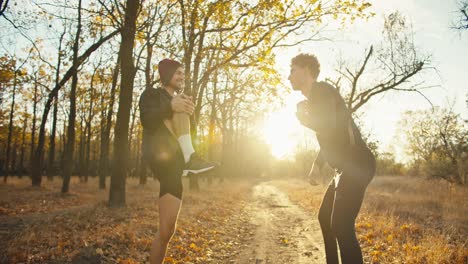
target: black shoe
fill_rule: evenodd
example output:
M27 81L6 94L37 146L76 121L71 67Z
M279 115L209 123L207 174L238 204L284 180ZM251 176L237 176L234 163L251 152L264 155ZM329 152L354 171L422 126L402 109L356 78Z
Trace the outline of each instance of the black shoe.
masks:
M186 163L182 176L186 176L191 173L193 174L197 174L205 172L214 169L217 165L217 164L213 162L209 162L203 159L195 152L190 156L190 160Z

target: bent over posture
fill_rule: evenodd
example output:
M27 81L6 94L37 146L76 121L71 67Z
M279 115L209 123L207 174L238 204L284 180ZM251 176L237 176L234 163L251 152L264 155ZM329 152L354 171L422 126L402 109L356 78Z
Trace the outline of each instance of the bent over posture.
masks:
M375 159L372 153L366 145L343 99L335 88L328 83L316 81L320 71L320 64L314 55L300 54L292 59L289 79L294 90L300 90L307 99L297 104L297 117L301 124L315 131L318 142L320 146L320 150L309 174L310 178L318 174L326 162L337 171L324 196L318 215L324 240L327 264L338 264L337 241L340 249L341 259L342 264L356 264L363 263L362 253L355 231L355 220L360 210L366 189L375 174Z

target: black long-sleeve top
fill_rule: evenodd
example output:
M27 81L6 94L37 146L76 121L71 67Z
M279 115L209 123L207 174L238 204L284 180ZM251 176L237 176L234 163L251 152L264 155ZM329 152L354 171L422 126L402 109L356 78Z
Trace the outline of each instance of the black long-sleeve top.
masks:
M164 124L164 119L172 119L173 111L171 105L172 96L163 88L158 88L156 89L153 88L147 89L141 94L139 102L140 116L141 123L143 127L143 135L142 146L143 158L152 159L156 153L153 152L170 149L169 144L174 145L174 148L177 143L168 129Z
M358 128L355 123L343 99L337 90L329 84L324 82L317 82L311 89L308 97L309 107L309 128L316 132L317 139L320 146L320 151L315 162L321 168L324 162L328 162L332 167L340 169L346 161L350 159L354 153L356 154L355 150L360 147L367 147Z

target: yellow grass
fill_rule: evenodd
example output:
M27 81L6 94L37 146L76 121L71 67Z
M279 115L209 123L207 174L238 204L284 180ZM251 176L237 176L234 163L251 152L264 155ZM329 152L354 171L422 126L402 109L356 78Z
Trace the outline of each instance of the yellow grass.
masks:
M42 188L31 188L29 178L18 179L10 178L8 184L0 184L0 218L6 220L22 219L21 229L16 231L13 237L8 238L8 245L2 245L4 257L14 262L41 263L62 263L83 258L98 258L105 263L143 263L147 260L148 249L158 227L157 195L159 187L157 181L149 180L146 186L139 186L137 180L129 179L127 187L127 209L109 209L106 205L108 191L98 191L97 179L91 179L86 185L73 178L70 194L64 196L59 193L61 180L50 182L45 180ZM366 262L371 263L454 263L466 264L468 260L468 188L451 185L446 182L405 177L376 177L369 187L356 226ZM249 225L245 214L241 213L254 183L230 182L201 187L205 191L193 192L186 190L178 229L168 253L167 263L222 263L231 259L248 237L248 233L255 228ZM326 186L310 186L299 180L284 179L276 182L280 189L287 192L291 200L310 212L312 216L316 216Z
M468 263L468 188L449 184L444 181L404 177L376 177L368 188L361 212L357 220L356 228L366 261L370 263L445 263L449 264L457 263L464 264ZM312 212L316 215L321 201L318 194L323 194L325 186L313 187L304 186L304 182L296 182L285 186L291 199Z

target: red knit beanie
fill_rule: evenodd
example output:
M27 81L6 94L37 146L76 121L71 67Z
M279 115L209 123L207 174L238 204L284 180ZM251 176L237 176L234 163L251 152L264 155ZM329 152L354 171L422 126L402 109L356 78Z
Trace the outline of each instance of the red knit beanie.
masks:
M164 59L159 62L158 66L159 76L160 74L160 79L163 85L165 85L169 83L169 82L172 78L175 72L182 64L179 62L174 60L168 59Z

